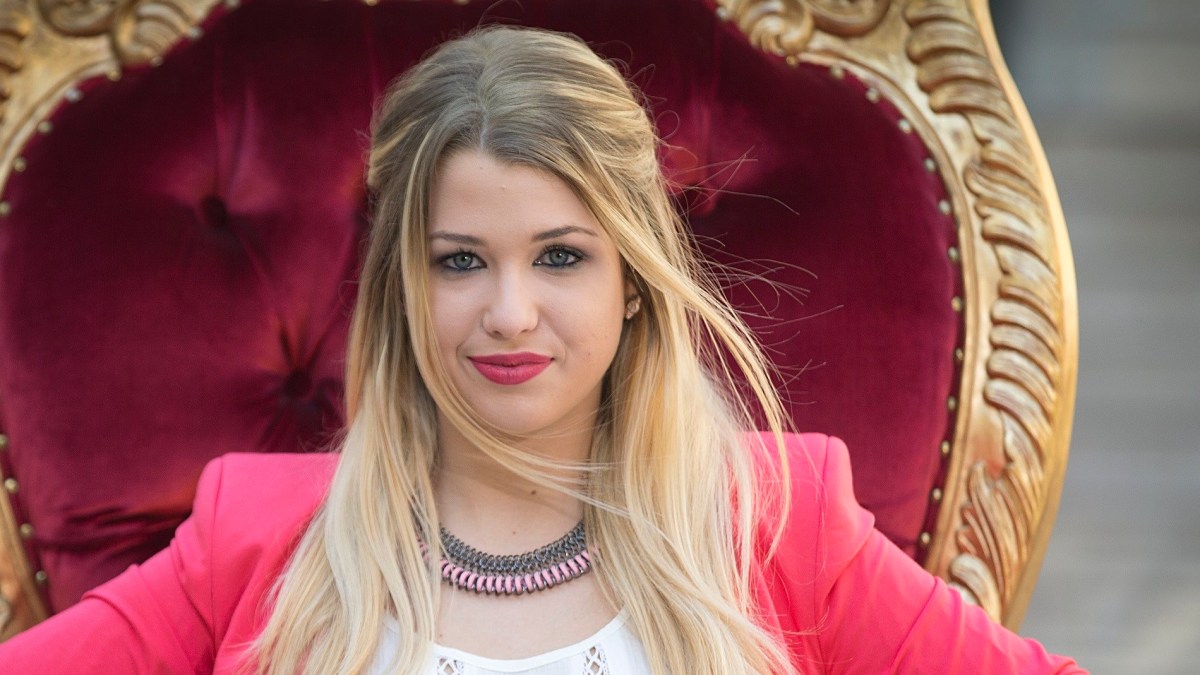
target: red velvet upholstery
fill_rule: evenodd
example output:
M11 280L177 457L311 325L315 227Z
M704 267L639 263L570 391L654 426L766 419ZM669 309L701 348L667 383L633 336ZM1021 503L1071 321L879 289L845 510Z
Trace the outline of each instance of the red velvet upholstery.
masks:
M852 449L857 493L887 535L915 555L917 534L933 524L928 494L943 469L937 448L952 424L944 402L958 387L952 354L962 330L949 298L961 292L959 274L944 253L954 242L953 220L936 209L944 191L918 137L899 129L894 108L867 100L863 84L809 64L794 68L750 46L734 26L718 21L710 4L687 0L588 2L529 0L516 3L386 2L258 0L210 16L201 39L179 45L159 67L127 71L121 81L89 81L79 102L64 103L52 118L55 130L28 143L26 172L12 176L5 192L13 213L0 224L0 425L11 441L4 472L19 479L17 514L36 528L27 553L47 574L50 605L56 611L76 601L82 592L162 547L187 513L199 470L210 458L229 451L320 450L341 423L342 357L360 242L365 230L362 166L371 106L384 84L441 39L478 24L481 17L576 32L605 54L627 62L671 145L664 166L683 186L692 226L713 258L811 292L796 299L755 281L729 288L735 303L758 316L751 320L788 378L786 396L798 427L842 435Z

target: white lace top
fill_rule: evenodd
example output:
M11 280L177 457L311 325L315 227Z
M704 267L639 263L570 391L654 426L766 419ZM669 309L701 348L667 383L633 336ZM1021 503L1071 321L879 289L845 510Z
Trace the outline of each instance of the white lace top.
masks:
M610 622L591 636L577 643L542 654L521 659L492 659L435 644L429 665L424 671L430 675L493 675L510 674L533 675L639 675L649 672L649 666L642 644L626 623L626 615L623 610ZM387 662L396 649L398 637L394 623L388 622L381 639L380 648L371 671L371 675L385 675Z

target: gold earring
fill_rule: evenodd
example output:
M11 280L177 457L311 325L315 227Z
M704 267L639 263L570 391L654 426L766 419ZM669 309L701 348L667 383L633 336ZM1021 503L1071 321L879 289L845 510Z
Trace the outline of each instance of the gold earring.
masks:
M636 296L627 302L626 306L625 319L629 320L640 311L641 304L641 300L640 296Z

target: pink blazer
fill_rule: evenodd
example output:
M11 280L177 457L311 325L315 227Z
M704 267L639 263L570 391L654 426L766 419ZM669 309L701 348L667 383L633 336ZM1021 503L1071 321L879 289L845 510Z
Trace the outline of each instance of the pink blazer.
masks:
M201 476L192 516L179 527L169 548L84 596L83 601L0 646L0 671L7 673L233 673L244 645L260 632L265 618L264 599L327 490L337 459L337 455L231 454L210 462ZM756 601L770 627L785 638L793 663L803 673L1083 673L1072 660L1047 654L1038 643L1020 637L991 622L981 610L962 601L958 594L915 564L873 528L873 517L853 499L848 455L842 441L815 434L787 437L794 499L779 554L758 566L754 575ZM770 437L761 436L768 449L774 446Z

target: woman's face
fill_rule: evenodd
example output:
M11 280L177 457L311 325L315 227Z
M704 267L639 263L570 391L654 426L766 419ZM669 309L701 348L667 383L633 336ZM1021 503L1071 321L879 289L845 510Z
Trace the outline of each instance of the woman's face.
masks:
M455 386L479 415L498 430L518 435L553 434L594 424L603 379L618 347L630 284L624 281L619 251L595 218L564 181L532 167L505 164L477 151L462 151L445 158L431 190L429 236L430 296L438 355Z

